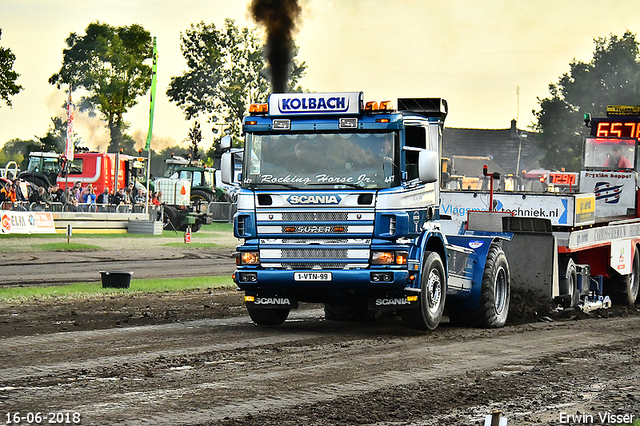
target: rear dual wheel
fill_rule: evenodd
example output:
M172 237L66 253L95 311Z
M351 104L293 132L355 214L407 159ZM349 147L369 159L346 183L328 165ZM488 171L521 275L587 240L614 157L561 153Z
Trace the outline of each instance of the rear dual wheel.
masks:
M573 307L577 306L580 301L580 294L577 285L577 273L576 266L573 260L569 258L560 265L561 270L565 271L563 276L560 276L559 283L560 296L562 297L562 303L565 308Z
M496 244L492 244L488 252L484 270L478 309L474 311L468 310L459 310L454 307L449 308L449 313L451 324L488 328L498 328L504 326L508 316L510 304L510 274L506 257L502 249Z
M632 268L631 274L625 275L620 275L615 272L610 282L613 285L611 297L617 303L625 305L632 306L636 303L639 292L640 284L640 257L638 248L636 246L633 253Z

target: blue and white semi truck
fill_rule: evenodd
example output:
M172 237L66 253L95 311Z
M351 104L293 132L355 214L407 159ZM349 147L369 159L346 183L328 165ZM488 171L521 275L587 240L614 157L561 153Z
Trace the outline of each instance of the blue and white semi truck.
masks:
M504 326L509 310L510 288L509 266L501 246L505 234L445 235L439 219L440 155L447 102L438 98L398 98L398 108L393 110L391 102L364 102L362 92L346 93L272 93L266 104L251 105L249 115L243 119L244 149L241 182L234 221L234 235L243 242L237 249L237 267L233 279L243 293L250 318L259 325L280 325L300 302L323 303L327 320L363 320L379 311L396 311L410 328L434 330L440 322L446 307L451 322L484 327ZM225 154L222 159L222 181L233 182L233 155Z

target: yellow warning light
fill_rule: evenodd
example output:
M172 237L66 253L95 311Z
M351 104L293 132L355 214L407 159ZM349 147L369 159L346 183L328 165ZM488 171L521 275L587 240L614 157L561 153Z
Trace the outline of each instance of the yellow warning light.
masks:
M364 112L371 112L378 111L378 103L375 101L369 101L367 102L366 102L364 110L366 111Z
M388 111L393 110L393 107L391 101L381 101L379 105L379 110L382 111Z
M412 302L414 302L418 300L418 296L407 296L407 301Z
M255 297L250 295L245 295L244 299L246 303L247 302L253 302L255 301Z
M249 108L249 113L254 114L263 114L268 113L268 104L264 103L266 104L251 104Z

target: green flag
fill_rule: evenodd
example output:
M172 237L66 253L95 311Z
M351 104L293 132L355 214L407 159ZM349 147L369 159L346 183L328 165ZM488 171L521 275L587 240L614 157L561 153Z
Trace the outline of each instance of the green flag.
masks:
M153 54L152 61L153 59L152 72L152 79L150 99L150 103L149 126L148 133L145 148L146 152L150 150L150 145L152 136L152 132L154 116L155 103L156 93L157 71L157 44L156 37L154 37L153 42Z

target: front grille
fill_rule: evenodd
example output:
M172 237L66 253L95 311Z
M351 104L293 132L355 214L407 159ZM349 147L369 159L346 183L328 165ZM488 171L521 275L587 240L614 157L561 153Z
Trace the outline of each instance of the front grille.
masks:
M282 239L282 244L307 244L310 242L322 244L346 244L350 241L347 239L316 239L312 240L302 239Z
M283 221L288 221L346 221L348 217L348 212L284 212L283 215Z
M290 226L286 225L281 227L281 232L286 234L297 233L308 233L312 234L333 233L347 233L349 229L348 226L319 225L302 225Z
M292 249L281 249L283 259L347 259L348 255L348 249L328 249L294 248Z
M339 263L288 263L285 267L292 269L312 269L316 268L327 269L344 269L345 264Z

